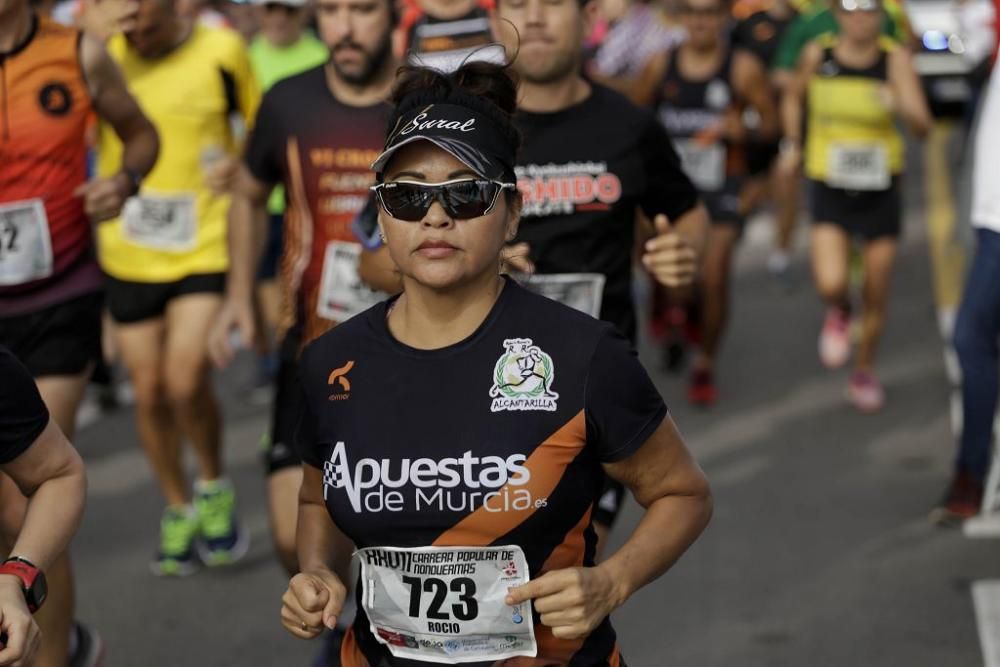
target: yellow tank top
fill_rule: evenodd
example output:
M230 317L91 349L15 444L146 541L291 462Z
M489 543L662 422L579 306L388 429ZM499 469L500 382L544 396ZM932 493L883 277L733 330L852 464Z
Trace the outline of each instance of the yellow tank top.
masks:
M897 127L895 114L884 106L879 92L888 79L888 56L896 46L889 38L882 38L880 59L873 65L863 70L846 67L837 61L833 54L834 39L824 40L824 56L808 87L807 118L805 149L805 170L808 177L847 189L888 189L883 179L901 172L904 164L904 144ZM851 187L852 179L862 178L859 188ZM885 187L869 187L881 181ZM866 185L863 173L868 173Z
M225 272L228 267L226 232L229 197L213 194L204 184L205 169L222 156L238 154L241 136L255 115L260 95L244 43L235 31L198 25L183 44L160 60L145 60L132 50L121 35L113 37L107 48L120 66L134 96L160 135L160 154L156 166L143 183L141 192L127 202L120 218L99 225L98 235L100 262L107 273L121 280L140 282L172 282L193 274ZM112 175L120 169L121 145L112 128L104 124L100 131L98 168L101 175Z

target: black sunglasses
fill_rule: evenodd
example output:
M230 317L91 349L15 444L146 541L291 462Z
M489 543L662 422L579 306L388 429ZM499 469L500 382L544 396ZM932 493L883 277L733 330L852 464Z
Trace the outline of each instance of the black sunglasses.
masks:
M493 208L501 191L516 188L516 184L482 179L462 179L438 183L427 183L408 181L396 181L380 183L370 188L378 195L380 203L387 213L397 219L412 222L417 222L423 219L434 202L438 201L448 215L454 219L471 219L481 217L489 213Z

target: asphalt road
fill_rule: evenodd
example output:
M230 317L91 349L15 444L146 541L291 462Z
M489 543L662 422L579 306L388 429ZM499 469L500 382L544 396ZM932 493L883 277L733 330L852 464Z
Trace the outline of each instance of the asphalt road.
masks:
M969 584L974 580L1000 578L1000 542L964 538L960 531L931 527L925 517L944 489L954 448L948 412L949 391L935 318L920 202L911 196L906 243L899 260L879 368L889 398L884 412L873 416L858 415L842 398L848 373L823 371L814 352L823 310L809 287L804 253L795 260L799 288L789 295L777 289L761 267L767 229L757 225L745 237L734 285L734 307L719 373L722 400L714 410L698 411L686 405L684 378L659 371L659 352L645 344L641 352L688 441L713 482L716 514L706 534L669 574L634 597L614 618L631 666L967 666L983 664ZM140 451L127 408L80 432L77 443L89 465L91 484L87 517L74 545L80 617L98 628L108 644L108 666L306 666L318 646L289 638L278 623L279 598L287 583L269 548L258 442L269 410L247 404L244 395L252 369L247 359L217 379L225 405L227 460L254 543L245 562L227 571L204 571L184 580L155 580L147 570L155 546L161 501ZM612 538L620 543L639 520L640 509L632 502Z

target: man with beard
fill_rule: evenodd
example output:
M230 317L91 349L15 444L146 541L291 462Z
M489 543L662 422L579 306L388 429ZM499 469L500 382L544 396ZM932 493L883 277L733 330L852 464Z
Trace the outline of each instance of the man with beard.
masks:
M316 10L319 35L332 54L326 64L278 82L264 97L244 160L237 174L229 220L230 270L226 301L212 333L210 345L215 363L225 365L233 358L232 332L238 331L240 345L251 346L257 336L253 303L255 268L265 223L267 198L274 184L283 184L287 199L279 274L282 307L278 333L283 336L269 446L266 453L272 534L279 558L290 574L298 572L295 545L298 493L302 477L301 461L292 445L300 404L297 381L299 353L308 342L375 303L383 296L367 287L358 276L358 263L362 248L352 233L352 220L365 206L374 177L369 167L381 151L389 108L386 102L398 63L391 54L391 35L397 18L390 0L318 0ZM346 555L345 568L352 550L349 546L337 552Z
M228 265L226 246L226 216L231 202L227 193L243 131L255 114L259 94L245 45L237 32L195 24L179 15L173 0L141 0L132 27L108 41L108 51L118 61L133 94L158 130L164 149L157 164L119 216L98 228L100 262L107 277L107 305L116 324L117 344L134 386L138 432L167 503L160 522L160 543L151 568L156 575L183 575L193 572L199 561L210 566L231 564L246 554L248 534L237 526L234 488L223 475L221 415L212 389L206 339L221 304ZM110 127L101 126L99 172L105 176L121 170L120 142ZM183 436L192 443L199 465L193 495L185 479L180 448Z

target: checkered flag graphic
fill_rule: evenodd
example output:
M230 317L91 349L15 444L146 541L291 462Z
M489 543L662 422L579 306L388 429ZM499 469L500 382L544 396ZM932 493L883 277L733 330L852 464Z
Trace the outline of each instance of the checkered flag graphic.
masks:
M324 485L334 488L341 488L343 485L343 466L336 465L330 461L326 461L324 464L324 470L323 481Z

